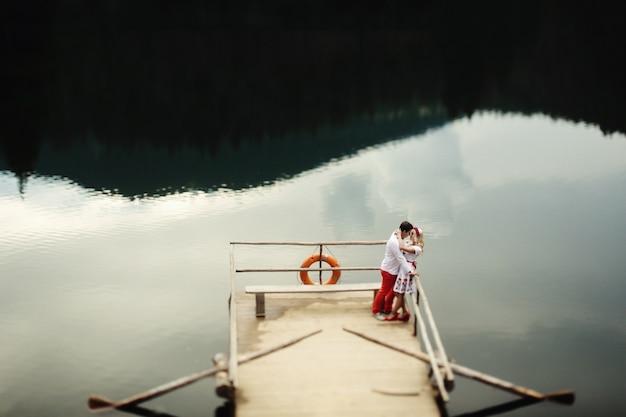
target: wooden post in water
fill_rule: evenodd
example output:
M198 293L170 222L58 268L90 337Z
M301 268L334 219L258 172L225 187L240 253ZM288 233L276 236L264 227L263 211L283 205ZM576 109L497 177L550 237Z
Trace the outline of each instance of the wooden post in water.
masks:
M218 368L223 369L219 371L214 375L215 381L215 391L217 396L231 400L234 398L234 388L230 380L228 375L227 368L228 361L226 355L222 353L217 353L213 358L214 365Z
M535 399L555 402L568 405L574 403L575 399L575 393L571 390L566 390L544 394L540 392L514 384L512 383L469 368L455 363L449 364L455 373L466 377L521 396ZM395 346L383 340L368 336L363 333L343 327L344 330L370 341L416 358L429 364L430 360L430 356L422 352L413 352L401 347ZM437 359L437 363L442 366L441 360Z
M228 373L232 386L236 389L238 382L238 363L237 328L236 292L235 270L234 255L235 247L231 242L229 254L231 284L231 288L229 302L229 325L230 329L229 338L229 354Z

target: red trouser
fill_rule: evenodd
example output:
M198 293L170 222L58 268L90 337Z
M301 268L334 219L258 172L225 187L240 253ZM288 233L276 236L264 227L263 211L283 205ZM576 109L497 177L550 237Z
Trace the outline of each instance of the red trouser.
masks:
M381 269L382 281L381 287L378 291L373 303L372 309L372 313L376 314L382 311L391 311L394 296L393 291L394 284L396 279L397 275L392 275L386 271L382 270Z

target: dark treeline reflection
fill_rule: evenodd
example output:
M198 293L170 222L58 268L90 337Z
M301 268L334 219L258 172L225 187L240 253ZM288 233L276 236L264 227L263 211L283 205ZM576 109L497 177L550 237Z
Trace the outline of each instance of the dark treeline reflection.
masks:
M5 2L2 20L5 63L2 68L3 94L2 151L8 169L25 179L31 172L68 177L87 187L113 189L132 195L182 188L247 187L289 176L364 147L417 133L480 110L534 113L597 125L606 133L626 132L621 100L624 95L625 5L621 2L570 4L553 1L426 2L372 1L327 3L275 1L225 2L221 5L203 1L49 1L36 2ZM191 152L195 162L179 159Z

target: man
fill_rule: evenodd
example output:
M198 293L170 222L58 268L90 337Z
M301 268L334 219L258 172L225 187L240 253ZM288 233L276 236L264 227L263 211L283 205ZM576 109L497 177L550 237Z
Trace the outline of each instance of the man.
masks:
M401 268L405 269L406 274L411 273L408 264L400 249L397 237L394 231L386 244L385 256L381 264L380 270L382 278L382 284L374 300L372 308L372 312L377 319L384 320L385 315L391 311L394 294L393 291L395 280ZM400 238L405 239L413 228L413 225L407 221L403 221L399 228Z

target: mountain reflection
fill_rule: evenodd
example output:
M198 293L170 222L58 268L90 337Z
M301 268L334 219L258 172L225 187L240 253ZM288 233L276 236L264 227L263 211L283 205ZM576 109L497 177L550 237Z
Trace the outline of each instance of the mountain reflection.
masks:
M9 63L2 73L4 87L2 135L0 166L25 179L30 172L65 176L88 188L116 190L125 195L155 194L186 188L212 189L224 186L235 189L259 185L293 175L366 147L441 126L450 120L484 110L530 114L537 113L596 125L606 133L626 131L619 101L624 97L624 3L616 2L569 7L559 2L532 1L460 3L440 2L364 2L326 7L317 2L249 1L244 8L201 1L184 2L45 1L32 8L32 3L16 2L4 6L5 48Z

